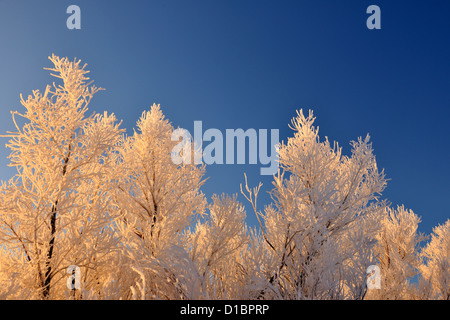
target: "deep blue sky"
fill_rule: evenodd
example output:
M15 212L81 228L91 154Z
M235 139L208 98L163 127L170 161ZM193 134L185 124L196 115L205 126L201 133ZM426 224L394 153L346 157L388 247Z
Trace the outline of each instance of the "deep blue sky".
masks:
M449 136L450 102L450 2L445 0L402 1L358 0L334 1L311 0L305 1L218 0L142 1L40 1L0 0L0 122L2 134L13 128L9 110L20 110L19 93L27 95L34 89L42 90L51 79L44 67L51 66L47 58L51 54L80 58L86 63L96 84L108 90L96 94L90 110L114 112L130 133L142 112L156 102L174 125L192 130L194 120L202 120L204 128L280 129L280 139L284 140L292 134L288 126L297 109L314 109L321 136L340 143L346 153L350 152L349 142L367 134L371 135L379 167L384 169L390 181L383 195L395 205L403 204L422 217L421 231L429 233L434 226L449 218L450 164ZM271 177L259 177L259 165L215 165L207 167L208 180L204 188L204 193L238 193L246 171L252 185L263 182L263 194L271 188ZM81 30L67 30L66 25L66 7L76 3L81 9ZM366 7L376 3L381 9L381 30L367 30L366 25ZM14 172L7 167L9 151L2 146L8 141L2 137L0 148L0 179L8 180ZM248 209L249 223L254 223L253 213ZM261 203L267 203L268 197L262 194Z

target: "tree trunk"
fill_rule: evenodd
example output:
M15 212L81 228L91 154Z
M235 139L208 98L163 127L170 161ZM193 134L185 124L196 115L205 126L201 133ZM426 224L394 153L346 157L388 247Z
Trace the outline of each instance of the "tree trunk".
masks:
M47 254L46 269L43 287L43 291L42 295L45 300L49 295L50 291L50 284L52 276L52 269L51 262L53 254L53 250L54 246L56 229L56 217L57 211L56 207L57 207L58 202L57 199L52 207L50 223L51 229L51 235L49 243L49 246Z
M56 229L56 220L58 200L56 200L52 206L50 220L51 234L49 242L49 246L47 254L47 258L45 266L46 268L44 279L42 295L44 299L47 299L50 293L51 281L53 276L52 271L51 261L52 261ZM69 144L68 149L68 153L64 160L64 164L62 170L62 177L64 177L67 171L67 167L71 153L71 144Z

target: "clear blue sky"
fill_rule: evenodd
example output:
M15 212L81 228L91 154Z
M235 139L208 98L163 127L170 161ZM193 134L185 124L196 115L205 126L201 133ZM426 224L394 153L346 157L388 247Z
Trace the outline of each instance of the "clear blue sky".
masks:
M43 68L51 65L47 58L51 54L80 58L87 63L96 84L108 89L97 94L90 110L114 112L130 133L141 113L155 102L160 104L173 125L192 130L194 120L203 120L203 128L256 128L280 128L280 139L284 140L292 134L288 126L297 109L314 109L321 135L339 142L347 154L350 150L349 141L370 133L379 167L384 169L390 181L384 194L394 205L403 204L422 217L421 231L429 233L431 228L449 218L450 164L450 110L450 2L445 0L402 1L360 0L332 1L313 0L281 1L242 0L118 1L42 1L0 0L0 125L3 133L12 128L10 110L20 109L19 93L27 95L34 89L44 89L51 78ZM263 194L271 188L271 177L259 177L259 165L214 165L207 167L208 180L203 191L209 196L213 193L239 193L239 184L243 182L243 173L247 172L251 185L263 181ZM81 30L67 30L66 25L66 7L76 3L81 9ZM376 3L381 9L381 30L367 30L366 25L366 7ZM8 141L3 138L0 147L0 179L8 180L14 172L7 167L9 151L2 146ZM269 197L262 195L261 204L267 203ZM250 224L254 222L252 212L248 210Z

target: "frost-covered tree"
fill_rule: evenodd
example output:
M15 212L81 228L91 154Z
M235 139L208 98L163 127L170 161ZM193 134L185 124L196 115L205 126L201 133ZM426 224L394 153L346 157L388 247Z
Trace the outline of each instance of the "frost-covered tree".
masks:
M434 229L430 242L420 252L419 244L424 238L417 231L420 220L417 215L401 206L396 209L388 208L386 200L379 198L386 185L385 172L379 171L369 137L351 142L352 152L345 156L340 147L320 138L312 111L306 117L301 110L292 121L293 136L277 147L280 169L273 179L272 203L258 211L257 200L261 185L250 189L245 176L245 187L240 190L250 203L259 223L256 229L246 225L246 210L235 196L213 196L208 202L201 189L204 182L205 166L173 160L199 155L185 154L196 146L185 148L173 139L178 133L156 104L142 114L132 135L126 137L114 116L106 113L86 115L90 101L100 89L92 85L80 61L52 56L52 75L60 79L60 83L47 86L43 93L37 90L21 102L26 111L12 113L16 131L7 134L11 165L18 170L14 177L0 186L0 299L413 299L450 299L450 220ZM380 267L381 289L367 289L367 270L372 264ZM80 268L80 289L70 290L67 285L69 265ZM412 277L417 277L417 284L410 283Z
M78 265L82 270L82 290L89 290L97 284L96 273L115 246L115 238L108 227L112 221L109 196L110 176L113 169L109 156L121 133L114 115L102 114L86 115L88 106L95 93L101 90L88 82L87 71L78 60L71 61L52 55L49 59L55 65L48 69L61 83L47 86L43 94L36 89L26 100L21 95L21 104L26 108L23 113L12 111L16 132L8 132L11 165L17 169L16 175L8 182L1 185L0 210L0 241L4 250L1 262L1 276L13 279L12 284L21 283L12 298L67 298L66 271L69 265Z
M376 253L378 258L380 270L381 282L381 289L371 291L367 298L375 299L390 300L411 299L412 292L411 279L418 274L419 262L419 243L424 240L423 234L418 233L418 226L420 222L420 218L411 210L407 210L404 206L399 206L396 210L388 207L382 220L382 227L377 237Z
M275 203L265 208L264 213L255 210L260 223L265 247L270 254L270 265L266 266L267 280L266 286L260 291L263 297L282 299L337 299L345 297L344 287L354 268L360 272L362 262L349 263L349 259L362 259L352 254L356 252L363 253L364 248L354 248L354 252L348 252L348 248L342 247L347 237L358 228L365 218L372 215L380 216L386 204L376 198L383 190L386 184L383 171L379 172L368 137L352 143L352 156L344 156L337 145L331 146L328 140L320 141L317 128L313 126L314 118L311 111L306 118L301 110L291 123L295 135L279 146L279 157L281 172L275 176L272 194ZM256 197L249 193L248 198L254 204ZM365 246L364 239L359 239L359 245Z
M197 224L194 231L188 233L187 235L189 242L188 252L190 257L197 269L198 278L196 287L198 292L190 298L216 299L227 299L246 298L242 291L245 286L245 282L248 276L244 271L242 267L242 255L245 250L248 243L248 238L245 221L246 216L243 206L233 197L222 195L222 197L214 195L212 199L212 203L208 206L208 215L206 215L204 221Z
M445 222L445 223L434 228L429 243L424 248L421 253L424 260L422 265L420 266L421 274L426 283L431 288L431 292L428 298L435 299L450 300L450 219Z
M360 219L357 223L341 237L339 244L339 252L344 259L341 271L343 281L342 284L342 299L359 300L365 299L368 291L367 284L368 276L367 271L370 266L378 265L377 256L375 250L377 242L376 236L381 228L380 213L376 211Z
M124 273L128 273L129 277L122 277L121 281L128 281L128 285L124 285L125 296L131 296L132 292L128 290L138 278L140 282L142 278L138 273L145 273L147 297L176 299L183 298L185 294L181 286L178 272L186 272L177 265L188 256L184 249L183 232L194 223L197 216L204 213L206 201L200 188L203 183L204 167L191 164L176 164L172 161L171 154L177 143L171 139L174 128L164 116L159 106L154 104L149 111L144 111L137 125L138 131L129 137L124 137L118 150L115 173L117 190L115 200L121 218L117 222L118 230L123 238L124 266ZM138 271L133 273L130 269L130 264Z

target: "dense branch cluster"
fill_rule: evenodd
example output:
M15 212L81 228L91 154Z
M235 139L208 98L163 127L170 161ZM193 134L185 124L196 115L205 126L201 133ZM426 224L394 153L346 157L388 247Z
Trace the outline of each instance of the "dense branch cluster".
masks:
M260 187L250 188L246 180L241 192L249 202L260 225L254 229L247 226L245 208L233 195L214 195L209 201L201 191L206 167L193 164L175 164L170 158L176 144L171 138L174 128L156 104L142 114L134 134L128 137L113 114L87 114L89 102L101 88L95 87L87 76L88 72L78 61L52 55L50 72L61 82L47 86L43 94L36 89L26 100L21 96L24 113L11 112L16 131L7 133L10 163L18 172L0 187L0 299L450 299L450 220L434 229L429 241L417 231L420 218L405 207L391 208L386 200L380 198L386 184L384 172L378 169L369 136L351 143L352 155L344 156L341 147L319 138L312 111L306 116L300 110L292 122L293 136L278 146L280 170L273 178L272 203L261 211L256 205ZM380 268L380 289L368 289L367 269L374 264ZM79 288L69 288L66 282L68 266L77 266L80 270Z

